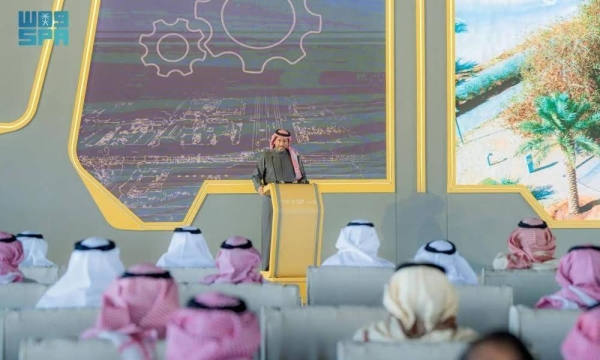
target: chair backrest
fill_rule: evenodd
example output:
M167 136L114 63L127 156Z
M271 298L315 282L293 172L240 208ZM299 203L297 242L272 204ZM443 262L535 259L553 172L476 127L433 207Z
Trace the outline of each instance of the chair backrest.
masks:
M48 267L19 267L19 268L25 277L34 281L41 284L51 285L55 283L58 279L59 275L59 266L55 265Z
M94 324L98 311L96 308L74 308L72 309L31 309L16 311L10 311L5 313L3 321L3 344L4 360L17 360L19 355L19 347L22 340L30 338L64 338L77 337L85 330Z
M12 284L0 285L0 309L12 309L33 308L48 288L49 285L34 283L10 283Z
M510 286L513 290L514 304L534 307L537 302L542 296L551 294L559 290L560 286L555 282L555 270L502 270L482 269L482 284L492 286Z
M179 283L197 283L203 278L208 275L217 273L217 268L167 268L173 278Z
M460 326L471 328L482 334L489 331L498 330L507 330L509 323L509 313L510 309L513 304L513 296L512 289L508 287L482 286L457 286L459 297L459 308L457 321Z
M243 299L250 310L258 313L262 307L276 307L280 308L291 307L297 307L301 305L301 301L298 287L294 285L285 285L265 283L266 284L250 284L246 283L238 284L214 284L210 285L200 284L193 284L179 284L180 302L184 305L195 295L211 291L217 291L226 294L239 297Z
M545 360L562 360L560 348L564 339L575 323L580 311L570 310L538 309L533 309L522 306L513 306L510 311L510 331L515 335L523 339L532 349L539 358Z
M29 339L21 342L19 360L60 360L71 359L94 360L122 360L116 348L110 342L103 340L88 340L66 339ZM159 341L156 345L156 360L160 360L165 359L165 341Z
M281 359L292 360L308 360L335 359L337 342L346 339L351 339L356 331L362 327L374 322L382 320L388 316L384 308L357 307L349 306L337 307L302 307L277 309L271 308L263 308L261 319L261 360L277 360Z
M337 347L337 360L391 359L404 360L439 360L458 359L468 346L468 343L460 342L443 342L437 343L418 341L407 341L392 343L377 343L373 342L367 343L360 343L346 340L338 342Z
M395 271L391 268L371 267L357 267L326 266L322 267L309 267L307 274L307 285L308 305L325 306L339 306L343 305L364 306L382 306L383 288Z

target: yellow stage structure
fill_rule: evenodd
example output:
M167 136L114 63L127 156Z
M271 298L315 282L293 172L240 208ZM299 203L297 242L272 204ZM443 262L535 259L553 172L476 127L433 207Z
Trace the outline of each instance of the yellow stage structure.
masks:
M271 242L269 270L261 272L268 281L279 283L299 285L302 301L306 302L306 273L309 266L320 266L321 258L322 232L324 211L322 198L317 184L270 184L264 187L265 194L271 196L273 208L273 216Z

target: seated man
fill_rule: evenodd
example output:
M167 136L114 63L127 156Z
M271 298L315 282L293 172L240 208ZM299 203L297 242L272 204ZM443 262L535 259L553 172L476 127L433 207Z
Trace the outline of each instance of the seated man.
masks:
M47 259L48 245L42 234L34 231L24 231L15 236L22 244L24 252L24 258L20 265L20 266L31 267L49 267L54 266L54 263Z
M373 224L367 220L354 220L341 229L336 245L338 252L324 261L320 266L343 266L366 267L388 267L395 268L394 264L376 255L380 246L380 242Z
M120 251L113 241L101 238L90 238L77 242L71 255L66 273L51 287L45 293L37 303L36 308L96 307L100 306L103 292L113 281L124 273L125 269L120 257Z
M478 276L466 260L460 255L454 243L446 240L436 240L423 245L418 251L415 256L414 261L421 262L429 262L443 267L446 271L449 280L455 285L478 285Z
M211 268L215 267L215 263L206 241L200 229L192 227L177 227L174 231L170 244L166 253L161 256L156 265L164 268Z

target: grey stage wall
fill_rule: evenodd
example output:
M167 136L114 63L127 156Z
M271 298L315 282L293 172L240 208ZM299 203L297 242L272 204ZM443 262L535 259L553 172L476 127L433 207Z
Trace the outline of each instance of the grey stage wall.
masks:
M375 222L382 240L381 255L391 260L399 262L412 256L422 242L440 238L448 238L456 243L462 253L477 267L490 263L496 253L506 248L506 237L521 217L535 215L519 194L485 195L446 194L446 175L445 0L428 0L426 6L427 94L427 160L428 194L416 194L415 154L415 4L411 0L396 0L396 170L397 188L395 194L325 195L326 214L325 219L323 257L333 254L340 227L353 218L368 218ZM29 125L19 131L0 135L0 229L13 232L31 229L42 231L50 243L49 258L59 263L67 263L73 242L85 237L97 235L112 238L119 242L126 265L146 260L155 261L166 248L170 239L170 232L137 232L116 230L107 224L68 159L67 145L90 2L82 0L65 0L65 10L69 10L71 19L71 44L67 47L58 47L54 49L37 115ZM18 95L31 84L32 75L21 71L35 66L39 49L31 49L31 58L16 57L16 15L18 10L50 8L51 0L10 0L2 4L0 29L6 37L2 38L0 105L0 118L7 119L17 118L25 107L25 100ZM260 235L259 195L209 195L193 224L203 229L212 250L216 252L221 241L230 235L239 234L258 240ZM556 230L560 255L575 243L600 243L596 238L597 230Z

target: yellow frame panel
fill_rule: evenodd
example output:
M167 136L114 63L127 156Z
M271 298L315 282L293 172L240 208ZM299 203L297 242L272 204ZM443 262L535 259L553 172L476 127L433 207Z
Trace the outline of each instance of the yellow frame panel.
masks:
M31 88L28 102L25 110L19 118L13 121L0 123L0 134L16 131L26 126L32 120L36 113L38 108L42 90L45 82L47 70L49 65L51 55L53 48L53 40L45 40L43 45ZM59 11L63 9L64 0L53 0L52 11Z
M417 90L416 97L417 101L416 108L416 112L417 116L416 121L416 180L416 191L424 194L427 190L426 165L426 71L425 48L425 0L416 0L416 80Z
M251 180L208 180L204 181L183 221L179 222L144 222L107 190L83 168L77 156L77 148L79 129L86 91L96 31L96 27L101 4L101 0L92 0L90 9L78 84L76 95L68 147L69 158L108 223L115 228L125 230L171 230L175 227L190 225L193 221L207 195L212 194L246 194L255 193ZM386 0L386 6L386 117L386 178L370 180L314 180L319 186L321 193L382 193L395 192L395 54L394 17L394 0ZM417 42L422 37L417 28ZM420 3L425 0L416 0Z
M448 157L447 162L447 172L448 176L447 185L447 193L494 193L498 194L515 193L520 194L533 209L540 218L547 222L550 227L557 228L596 228L600 227L600 221L596 220L554 220L547 212L544 208L533 196L526 186L522 185L460 185L456 184L456 158L455 149L456 135L454 130L455 112L455 37L454 29L455 23L455 0L446 0L446 25L447 47L447 130L448 133L447 150Z

